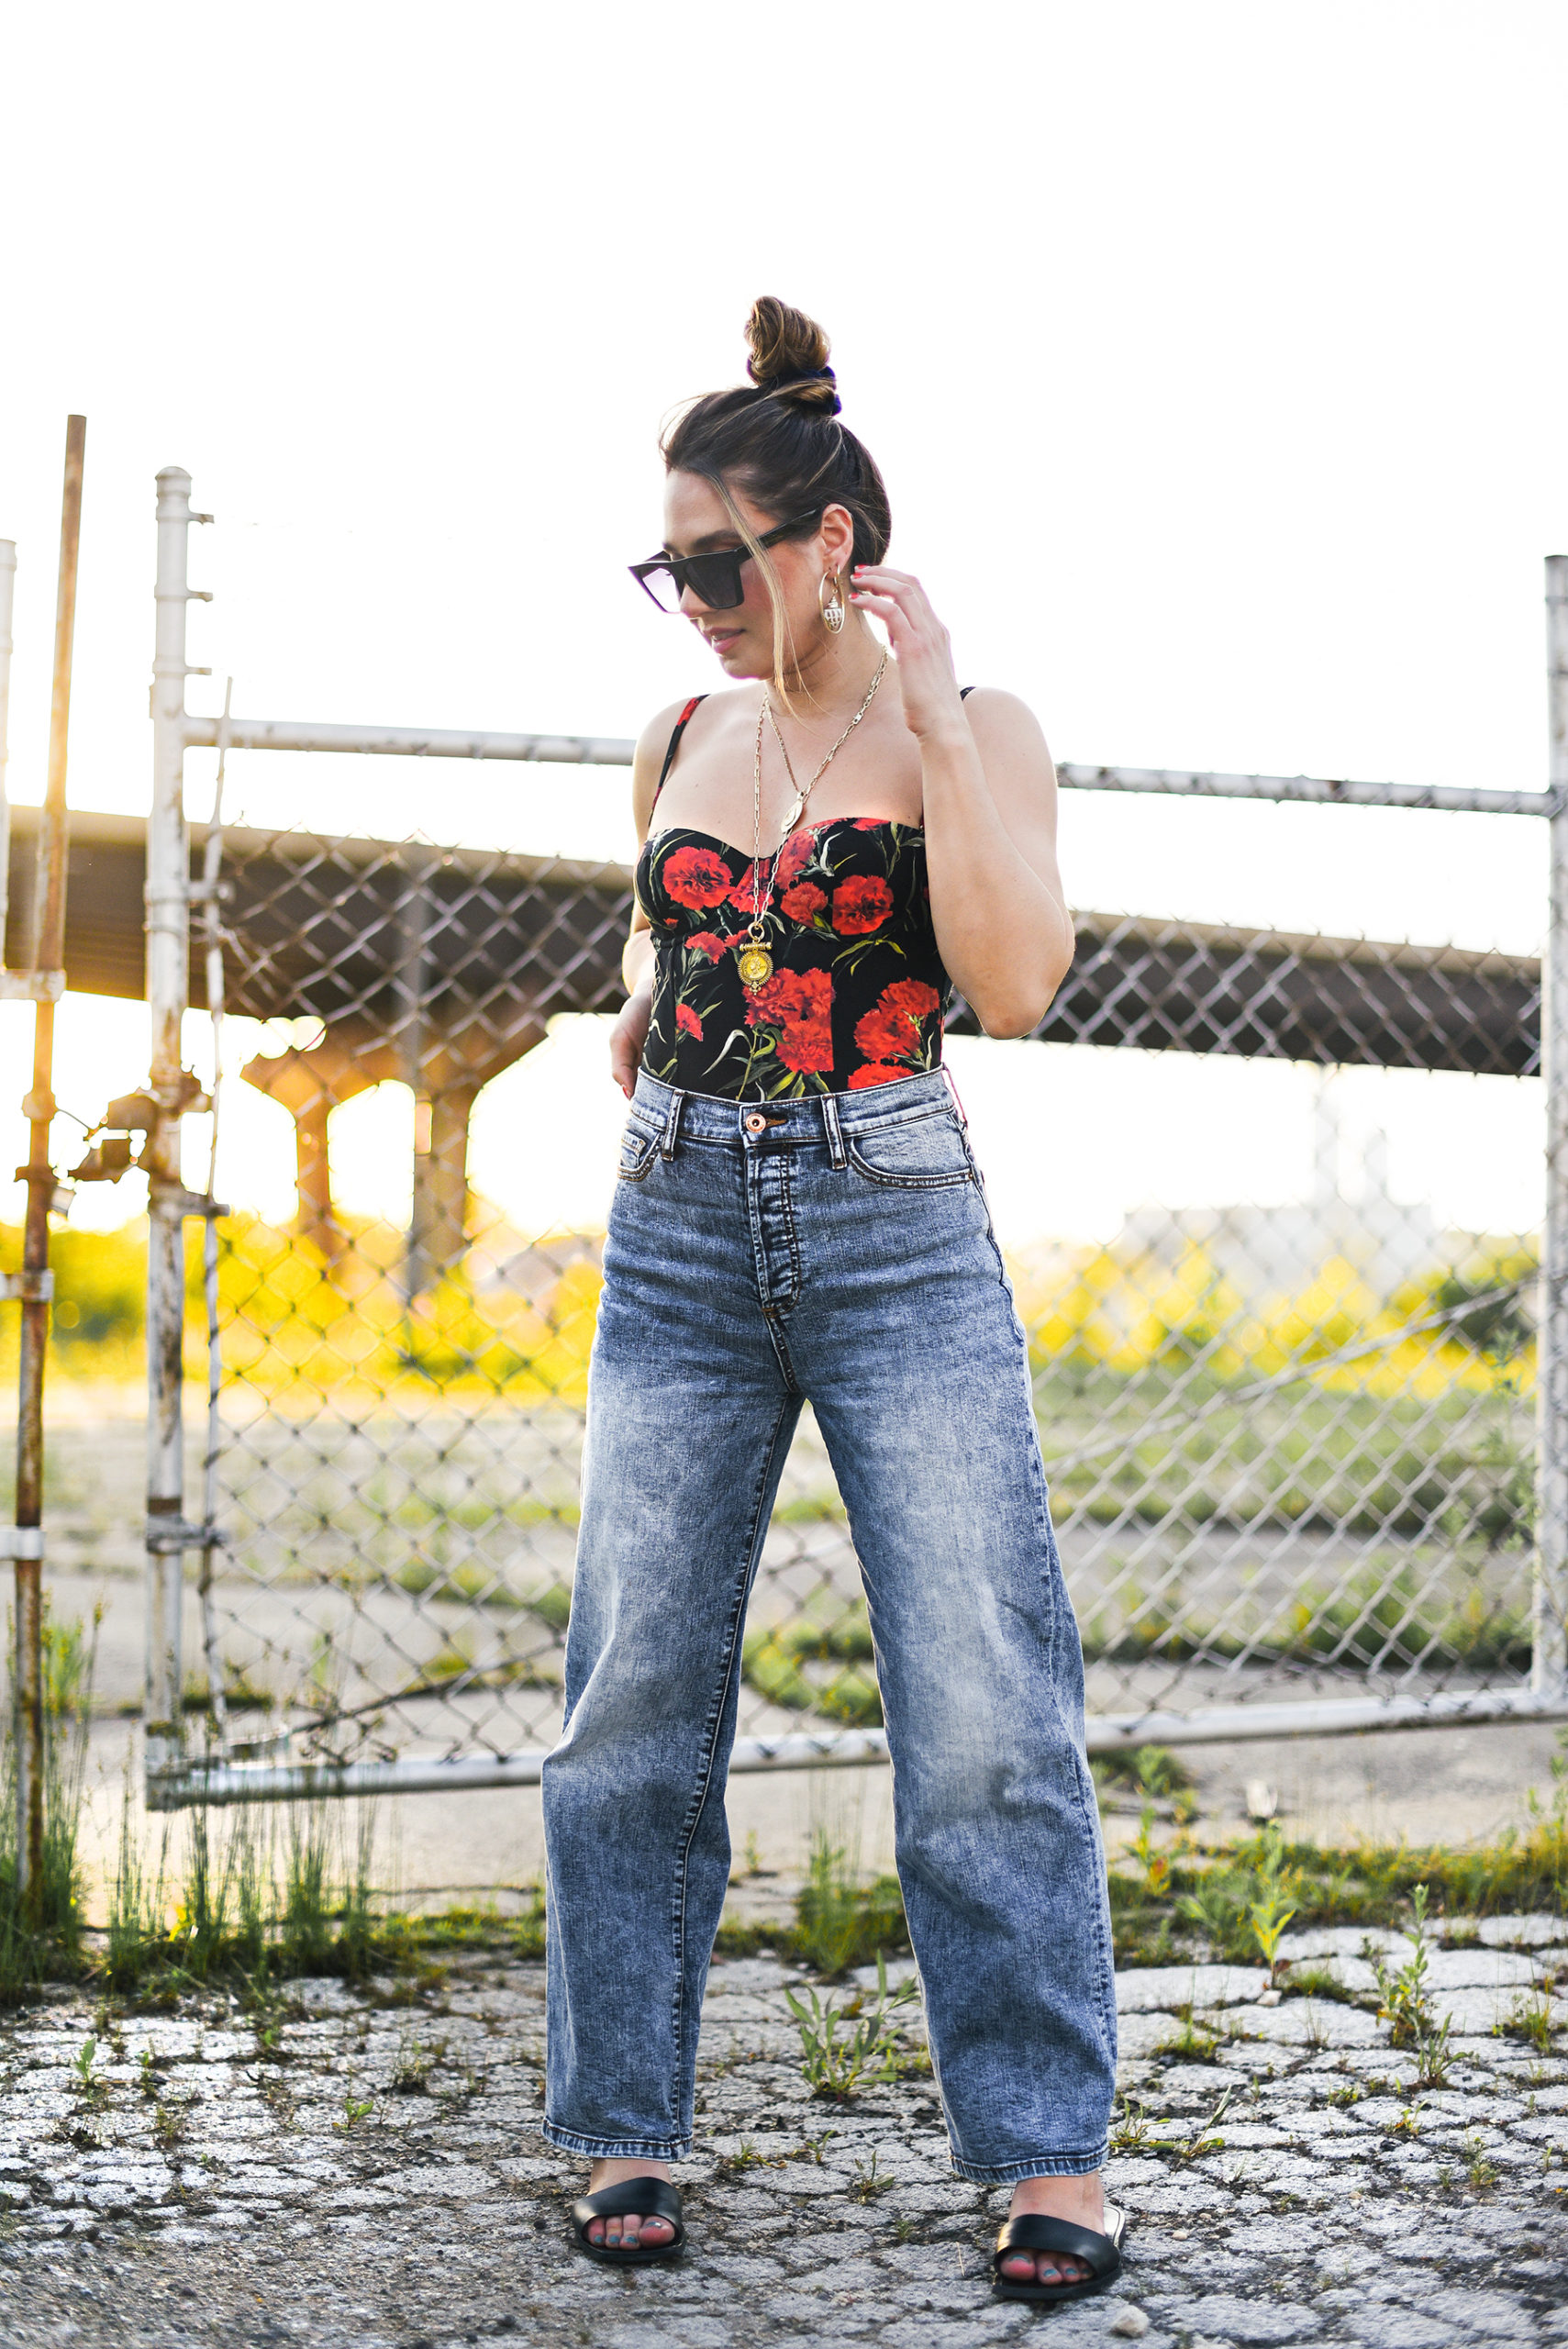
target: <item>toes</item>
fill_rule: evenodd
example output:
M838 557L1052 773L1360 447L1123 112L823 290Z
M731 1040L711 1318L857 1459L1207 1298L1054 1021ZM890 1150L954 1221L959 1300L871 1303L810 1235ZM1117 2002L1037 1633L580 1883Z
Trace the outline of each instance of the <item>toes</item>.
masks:
M1005 2254L1001 2262L1001 2272L1011 2280L1022 2281L1034 2279L1035 2262L1031 2254Z
M662 2248L673 2240L674 2231L673 2223L659 2218L642 2218L639 2214L629 2213L609 2220L607 2226L601 2221L593 2221L588 2230L589 2239L596 2247L634 2249L641 2247Z

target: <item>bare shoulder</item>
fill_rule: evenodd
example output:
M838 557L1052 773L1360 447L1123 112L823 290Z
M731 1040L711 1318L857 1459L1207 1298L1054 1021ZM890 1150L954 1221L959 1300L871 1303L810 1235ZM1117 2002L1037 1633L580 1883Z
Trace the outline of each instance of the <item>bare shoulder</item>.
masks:
M633 762L633 800L639 840L646 836L657 788L673 732L690 702L690 698L667 705L649 719L636 741Z
M1018 696L1004 689L977 685L968 693L962 705L976 740L983 749L990 745L1018 752L1032 751L1050 764L1050 753L1040 720L1029 705Z
M637 740L634 756L634 770L639 774L651 760L655 780L675 726L688 703L684 699L665 706L648 720Z

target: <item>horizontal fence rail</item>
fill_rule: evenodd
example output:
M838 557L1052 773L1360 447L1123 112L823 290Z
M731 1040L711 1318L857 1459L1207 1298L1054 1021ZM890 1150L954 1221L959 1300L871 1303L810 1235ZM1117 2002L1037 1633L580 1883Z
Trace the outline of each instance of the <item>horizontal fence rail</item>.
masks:
M230 718L228 721L187 715L183 736L187 747L217 748L222 725L226 742L233 749L433 757L630 766L636 747L631 739L524 734ZM1062 763L1057 766L1058 780L1065 788L1520 816L1549 816L1555 811L1552 793L1465 786L1419 785L1379 781L1236 774L1194 770L1159 770Z

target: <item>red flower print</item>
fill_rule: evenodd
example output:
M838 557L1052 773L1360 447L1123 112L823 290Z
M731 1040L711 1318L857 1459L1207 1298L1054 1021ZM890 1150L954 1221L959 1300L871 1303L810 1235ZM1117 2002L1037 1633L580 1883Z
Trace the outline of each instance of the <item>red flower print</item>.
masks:
M678 1030L701 1041L703 1032L701 1020L690 1006L681 1002L676 1008L676 1026Z
M829 1019L832 979L827 971L776 972L759 991L747 1010L748 1023L753 1026L778 1024L780 1030L777 1056L785 1067L796 1072L822 1072L832 1068L833 1055Z
M722 959L728 948L728 941L716 931L698 931L691 934L685 941L686 951L703 955L716 963Z
M811 921L828 904L826 893L814 883L802 881L788 890L780 900L781 908L790 918L803 923Z
M810 862L815 849L814 834L809 829L801 829L791 834L783 844L778 853L774 876L775 887L780 890L787 889L797 880Z
M937 990L920 980L900 980L884 988L875 1006L855 1024L855 1043L870 1061L882 1062L914 1053L919 1047L921 1020L939 1008L940 998Z
M878 929L893 911L893 895L886 882L876 875L852 876L835 889L833 898L832 927L840 935L867 934Z
M893 1081L906 1079L910 1073L905 1067L873 1061L850 1073L847 1087L851 1090L865 1089Z
M710 851L688 845L672 852L661 868L663 885L675 903L693 908L706 908L723 902L733 887L733 876L721 858Z
M853 829L862 831L874 831L884 828L888 819L873 818L854 819Z

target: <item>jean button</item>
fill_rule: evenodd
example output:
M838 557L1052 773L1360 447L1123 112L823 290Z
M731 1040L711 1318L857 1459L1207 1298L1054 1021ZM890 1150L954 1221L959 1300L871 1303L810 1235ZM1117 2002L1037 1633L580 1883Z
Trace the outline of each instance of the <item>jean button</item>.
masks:
M754 1135L764 1131L768 1122L765 1117L756 1112L747 1116L744 1120L745 1130L750 1133Z

